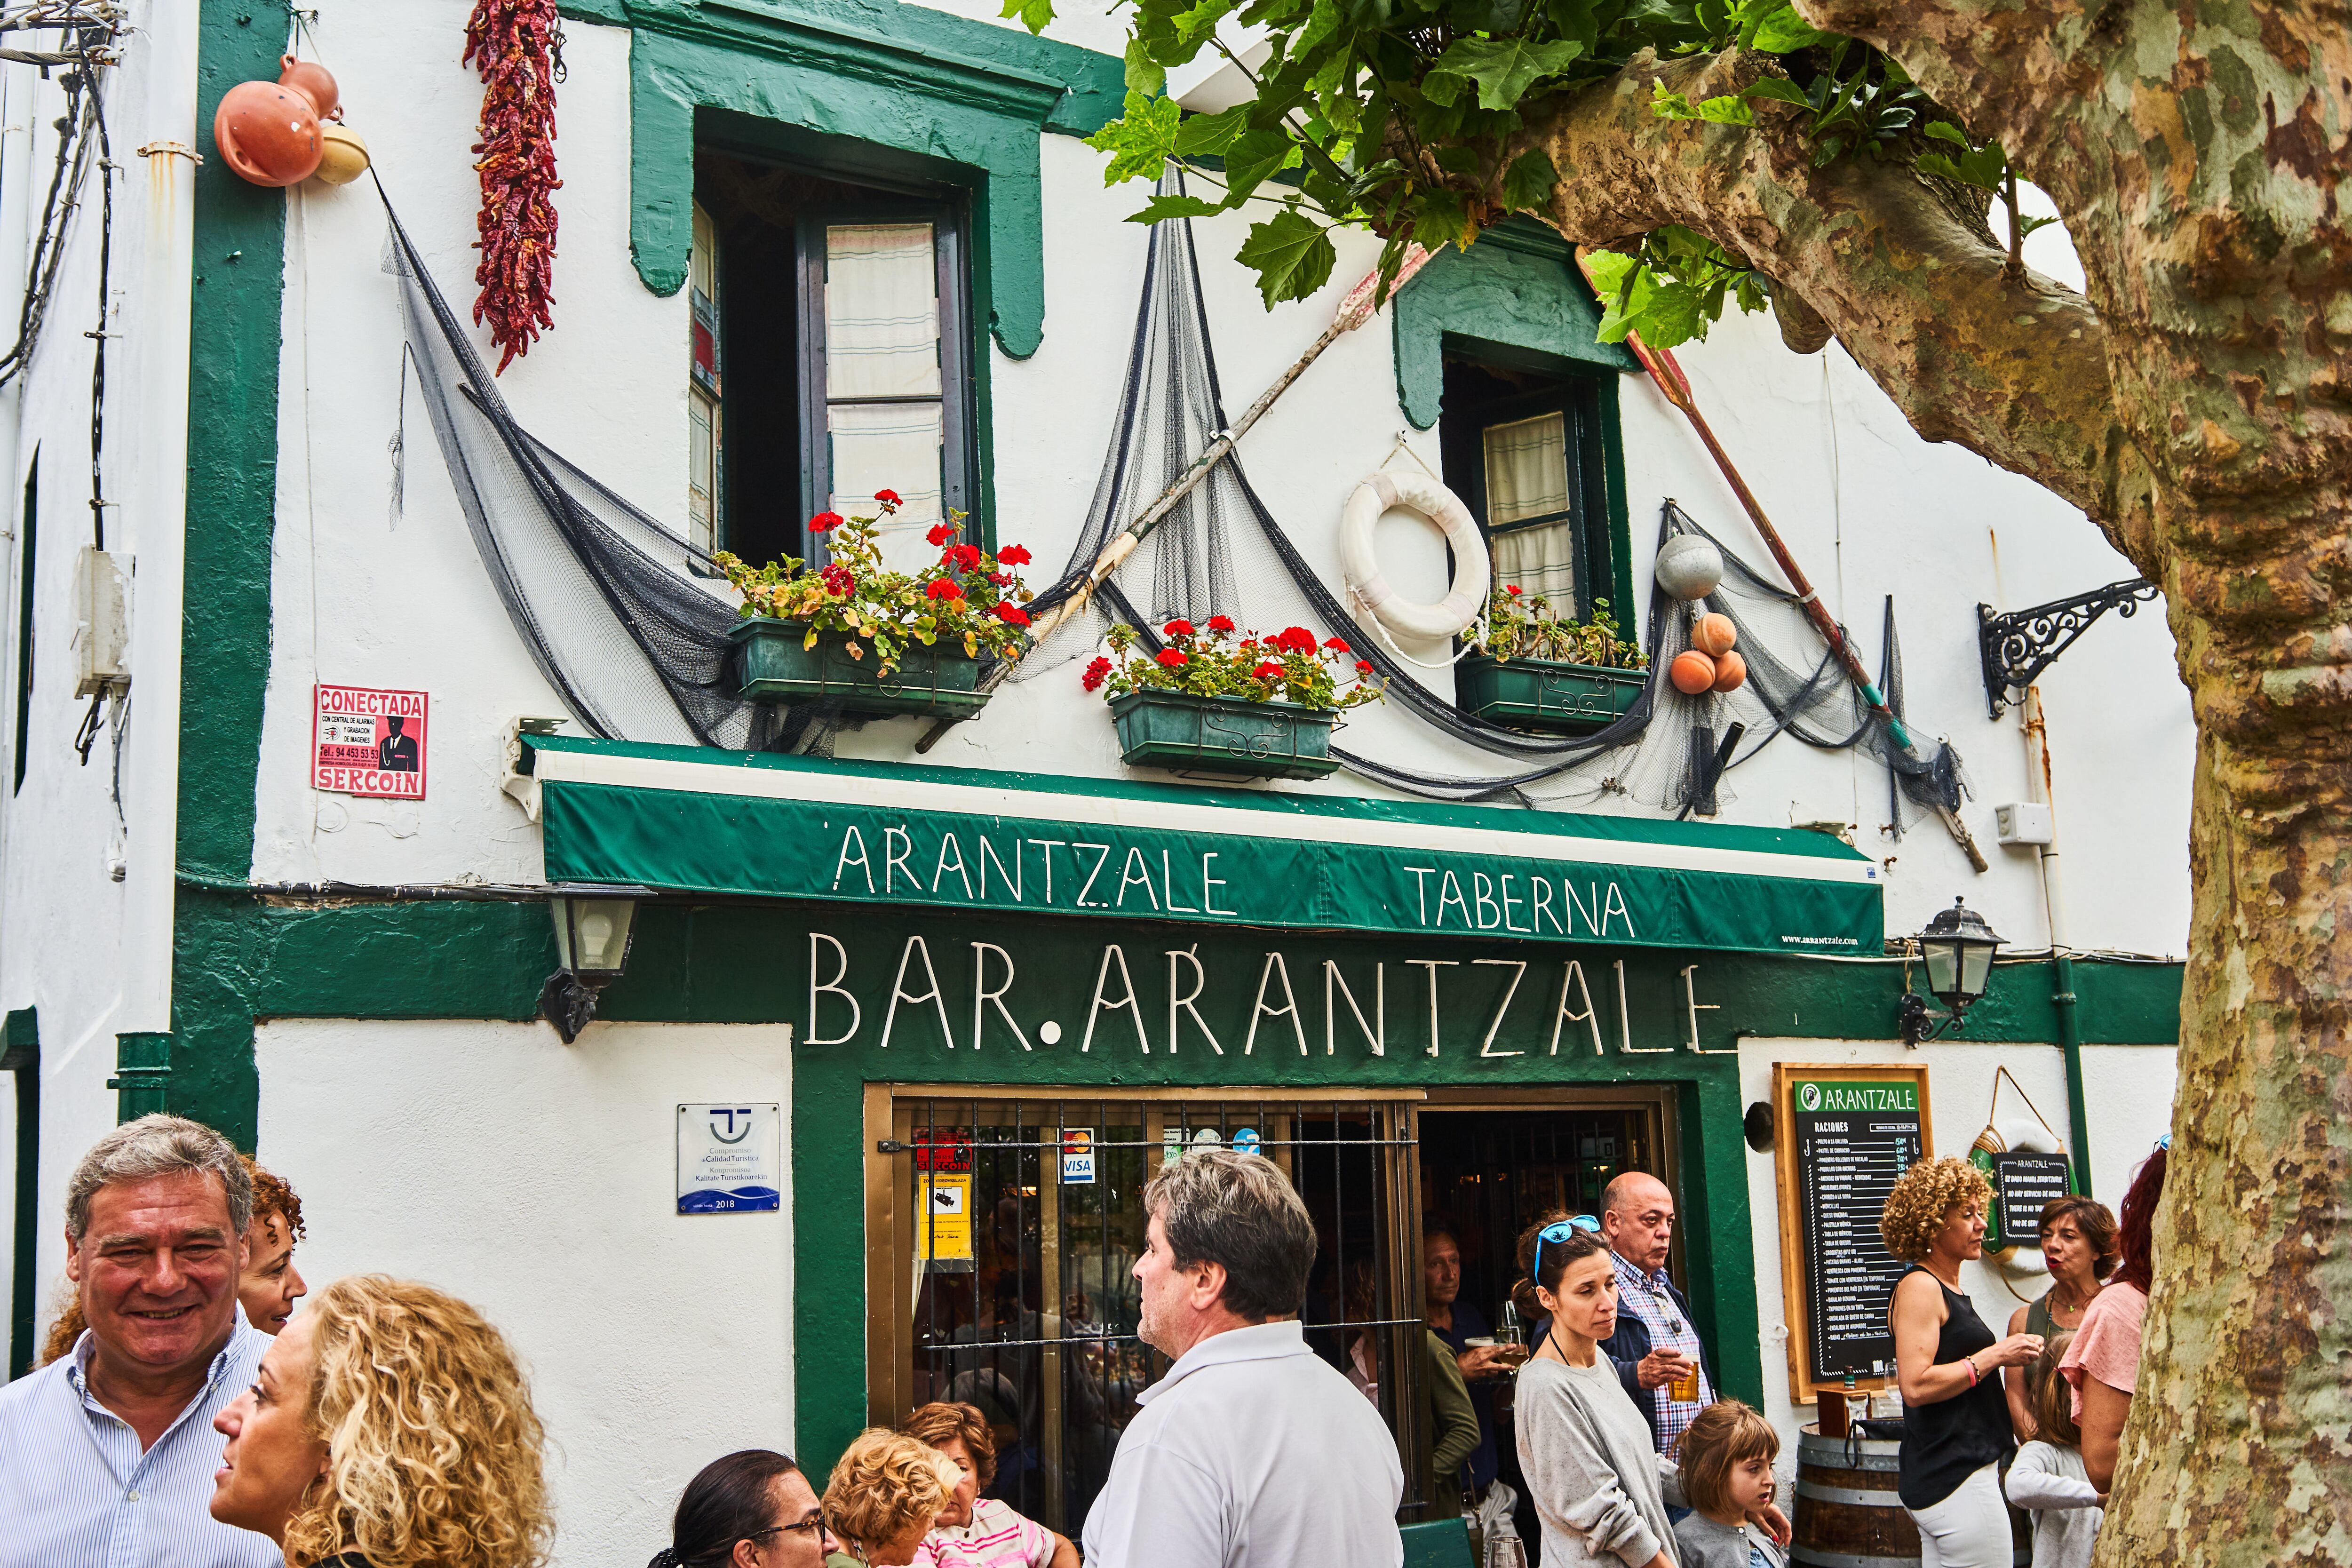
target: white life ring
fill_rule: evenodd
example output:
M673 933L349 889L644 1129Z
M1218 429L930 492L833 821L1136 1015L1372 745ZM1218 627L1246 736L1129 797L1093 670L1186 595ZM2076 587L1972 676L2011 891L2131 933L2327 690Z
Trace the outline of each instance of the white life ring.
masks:
M1343 510L1339 538L1342 569L1350 595L1393 635L1428 640L1450 637L1469 626L1484 612L1491 591L1492 567L1486 540L1465 504L1437 479L1421 475L1382 471L1372 474L1351 492ZM1442 531L1454 554L1454 578L1446 597L1434 605L1401 599L1380 570L1374 545L1375 528L1382 515L1391 508L1415 511Z
M1980 1133L1974 1146L1993 1154L2005 1152L2056 1154L2063 1152L2055 1135L2036 1119L2023 1118L1997 1121ZM2012 1241L2000 1249L1988 1248L1985 1256L2013 1274L2042 1275L2049 1273L2047 1259L2039 1246Z

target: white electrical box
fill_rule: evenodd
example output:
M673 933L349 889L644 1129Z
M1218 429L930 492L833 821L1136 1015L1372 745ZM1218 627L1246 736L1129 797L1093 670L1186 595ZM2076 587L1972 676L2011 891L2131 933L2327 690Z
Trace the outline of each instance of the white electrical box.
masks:
M1995 837L2000 845L2043 846L2055 841L2052 808L2044 803L2012 803L1997 805L1994 809Z
M78 552L73 594L78 624L72 644L78 699L126 690L131 681L127 662L128 634L126 583L122 573L108 552L86 544Z

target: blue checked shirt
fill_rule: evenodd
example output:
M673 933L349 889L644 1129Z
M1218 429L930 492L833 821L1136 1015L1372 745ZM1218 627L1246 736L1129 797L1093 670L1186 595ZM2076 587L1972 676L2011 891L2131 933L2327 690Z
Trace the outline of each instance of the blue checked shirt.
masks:
M85 1331L72 1354L0 1390L0 1568L281 1568L281 1553L267 1536L216 1523L207 1511L226 1439L211 1426L215 1416L250 1385L270 1338L249 1327L239 1307L228 1342L213 1361L206 1384L165 1433L142 1455L137 1433L92 1397L86 1376L94 1337Z
M1649 1331L1653 1349L1675 1349L1697 1363L1701 1360L1701 1346L1695 1329L1669 1291L1669 1275L1662 1268L1648 1276L1612 1250L1610 1255L1618 1279L1621 1310L1637 1317ZM1691 1402L1671 1397L1671 1384L1660 1387L1647 1395L1654 1404L1659 1452L1670 1458L1676 1457L1681 1437L1700 1412L1717 1398L1702 1364L1698 1373L1698 1398Z

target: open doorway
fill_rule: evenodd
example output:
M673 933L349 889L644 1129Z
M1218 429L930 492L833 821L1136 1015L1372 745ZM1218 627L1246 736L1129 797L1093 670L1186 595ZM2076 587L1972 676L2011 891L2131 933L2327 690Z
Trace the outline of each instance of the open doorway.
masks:
M1500 1103L1449 1104L1433 1096L1416 1117L1423 1218L1423 1305L1432 1327L1459 1353L1472 1341L1511 1334L1506 1306L1518 1275L1514 1250L1520 1232L1539 1220L1598 1212L1608 1183L1625 1171L1648 1171L1674 1188L1672 1106L1664 1091L1601 1089L1571 1098L1556 1094ZM1517 1462L1510 1378L1507 1373L1471 1383L1481 1430L1479 1446L1461 1475L1439 1480L1457 1496L1499 1478L1520 1496L1522 1538L1537 1539L1526 1486ZM1670 1268L1680 1278L1682 1247L1678 1237Z

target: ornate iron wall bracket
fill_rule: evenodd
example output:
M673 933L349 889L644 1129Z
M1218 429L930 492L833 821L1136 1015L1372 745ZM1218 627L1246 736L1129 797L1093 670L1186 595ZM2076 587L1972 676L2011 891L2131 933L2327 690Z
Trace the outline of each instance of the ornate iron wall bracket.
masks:
M2138 604L2158 598L2160 589L2148 580L2137 578L2014 613L1996 615L1988 605L1979 604L1980 657L1990 714L1998 719L2014 693L2021 696L2051 663L2107 610L2116 609L2124 616L2134 616Z

